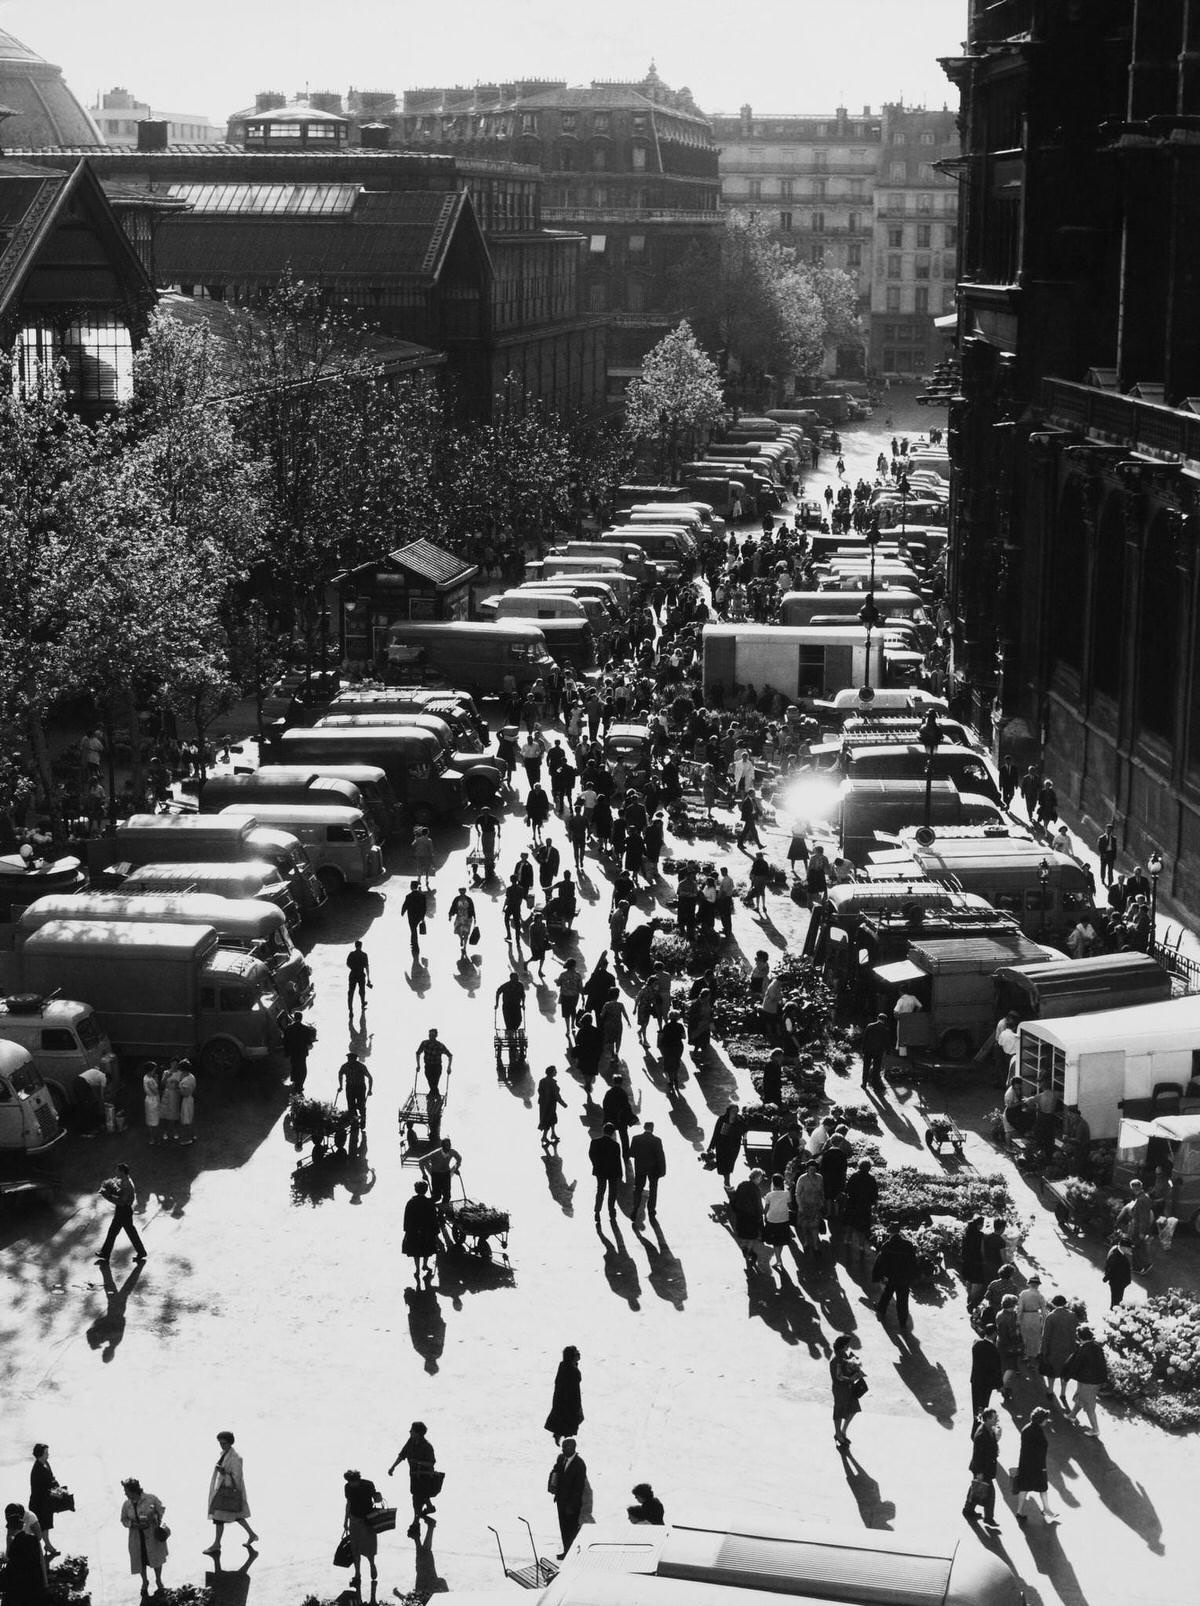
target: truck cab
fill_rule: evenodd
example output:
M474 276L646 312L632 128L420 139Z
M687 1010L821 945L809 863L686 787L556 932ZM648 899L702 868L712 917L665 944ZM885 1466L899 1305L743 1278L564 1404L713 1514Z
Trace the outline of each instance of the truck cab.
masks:
M361 809L247 801L228 805L219 817L248 818L267 828L282 827L298 839L314 867L317 877L328 895L349 886L371 886L385 878L381 852Z
M0 1041L0 1154L35 1156L45 1153L65 1135L58 1113L48 1090L29 1053L12 1042Z
M420 731L430 734L437 740L447 764L463 776L468 805L477 808L495 800L503 783L503 773L497 759L474 750L455 749L456 732L444 716L429 709L408 713L334 708L317 723L316 729L367 729Z
M60 1117L81 1100L80 1076L85 1070L101 1069L109 1089L115 1088L118 1077L118 1059L91 1006L73 999L29 994L0 998L0 1048L11 1043L28 1054L47 1088L54 1107ZM77 901L63 896L64 904Z

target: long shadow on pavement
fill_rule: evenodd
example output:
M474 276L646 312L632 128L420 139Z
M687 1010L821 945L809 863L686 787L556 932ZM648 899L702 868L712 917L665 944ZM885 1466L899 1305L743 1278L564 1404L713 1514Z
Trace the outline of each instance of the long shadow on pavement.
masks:
M682 1263L673 1255L657 1220L647 1223L654 1236L653 1240L635 1225L633 1230L649 1261L647 1279L658 1298L670 1303L680 1312L684 1309L688 1292L687 1282Z
M1162 1541L1162 1526L1155 1509L1142 1487L1134 1482L1112 1459L1102 1441L1084 1435L1081 1430L1064 1422L1061 1430L1055 1434L1058 1468L1065 1470L1073 1459L1082 1475L1088 1479L1107 1508L1118 1518L1142 1538L1149 1550L1157 1556L1166 1551Z
M568 1183L565 1177L562 1161L558 1154L546 1152L542 1156L549 1192L566 1217L574 1217L574 1197L578 1184L578 1178Z
M953 1429L956 1404L954 1391L944 1367L930 1363L924 1355L919 1339L910 1332L903 1332L898 1335L899 1356L895 1364L896 1372L925 1411L936 1419L942 1428Z
M628 1252L615 1218L609 1216L611 1239L607 1236L601 1223L596 1222L596 1232L604 1247L604 1273L614 1293L626 1302L633 1311L640 1311L641 1286L636 1264Z
M879 1484L858 1460L850 1447L840 1452L844 1475L857 1506L864 1526L871 1529L890 1530L896 1513L895 1503L883 1499Z

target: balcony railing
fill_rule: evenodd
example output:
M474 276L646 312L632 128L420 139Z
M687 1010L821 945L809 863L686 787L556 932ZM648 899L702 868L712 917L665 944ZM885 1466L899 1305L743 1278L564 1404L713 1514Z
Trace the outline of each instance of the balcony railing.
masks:
M617 206L597 207L556 207L542 205L541 213L543 224L593 222L650 223L675 223L720 225L724 222L722 211L630 208Z
M1200 416L1106 390L1055 379L1043 381L1042 403L1051 421L1067 427L1074 427L1094 437L1165 459L1200 460Z
M971 46L997 44L1038 29L1041 22L1041 5L1035 0L973 0L968 27L969 42Z

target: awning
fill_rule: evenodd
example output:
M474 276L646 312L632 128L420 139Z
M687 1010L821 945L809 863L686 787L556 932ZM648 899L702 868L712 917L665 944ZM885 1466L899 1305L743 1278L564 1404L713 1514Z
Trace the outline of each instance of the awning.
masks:
M928 981L928 974L908 959L875 967L872 972L877 982L887 987L898 987Z
M935 329L947 331L956 330L958 322L958 312L953 312L936 317L933 321Z

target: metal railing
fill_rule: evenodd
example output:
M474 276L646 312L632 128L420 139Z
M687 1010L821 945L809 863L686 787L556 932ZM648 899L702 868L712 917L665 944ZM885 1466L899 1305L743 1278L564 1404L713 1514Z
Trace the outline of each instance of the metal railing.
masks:
M556 207L543 205L541 212L543 223L603 222L608 221L626 223L675 223L724 225L724 214L717 210L688 210L609 207Z
M1163 967L1172 978L1172 995L1200 993L1200 960L1182 952L1179 946L1182 936L1182 928L1173 947L1168 940L1164 942L1155 940L1151 948L1151 954Z
M1076 427L1098 438L1163 458L1200 460L1200 416L1106 390L1056 379L1045 379L1042 388L1042 405L1053 422Z

